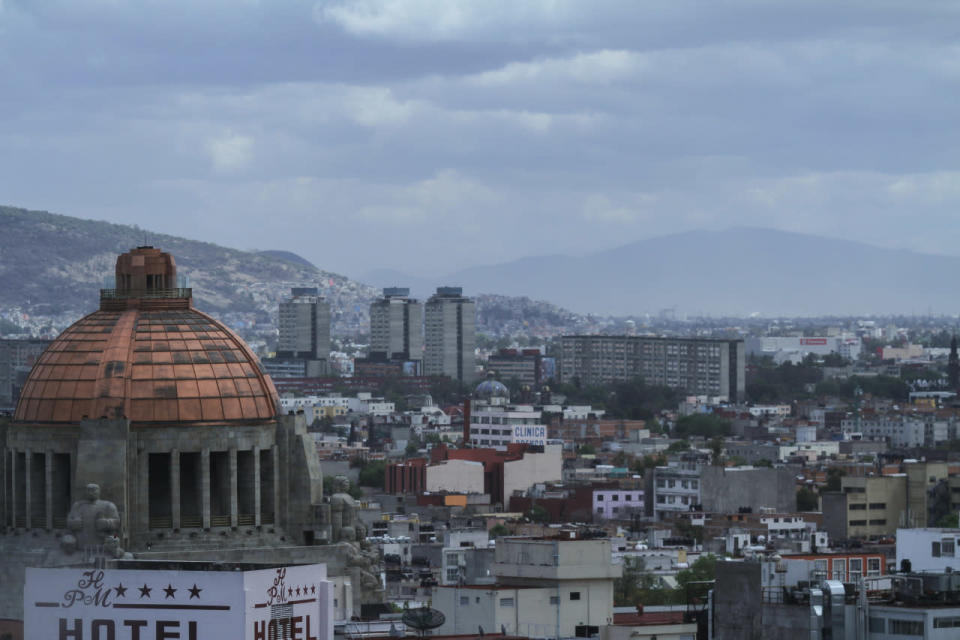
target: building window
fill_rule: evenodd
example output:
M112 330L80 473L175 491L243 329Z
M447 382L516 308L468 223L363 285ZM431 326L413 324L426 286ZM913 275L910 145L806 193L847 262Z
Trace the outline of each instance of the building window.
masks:
M514 598L500 598L500 607L509 608L514 607Z
M626 501L630 501L632 500L632 496L628 494L624 496L624 500Z
M849 572L852 579L854 575L855 576L862 576L863 572L863 568L862 566L863 562L862 558L849 558Z
M944 557L953 557L955 553L955 540L952 538L943 538L941 541L941 555Z
M550 596L550 604L553 605L558 605L559 603L559 596Z
M886 503L870 503L869 507L871 510L875 510L886 509Z
M868 623L868 629L870 633L886 633L886 621L884 618L880 618L870 617Z
M465 606L469 604L469 597L467 596L461 596L459 600L459 604L462 606Z
M572 601L576 601L580 600L581 595L579 591L574 591L576 592L570 592L570 600Z
M825 559L819 559L815 561L815 571L824 577L826 577L828 566L828 561Z
M611 498L611 500L615 502L619 501L619 496L617 495L612 495Z
M924 626L922 621L893 619L889 619L889 635L899 635L924 636Z
M600 494L598 495L597 496L597 501L600 502L604 501L604 495Z
M846 581L846 560L841 558L833 558L833 580Z
M934 557L941 557L941 543L938 541L933 541L932 544L931 555Z
M597 511L598 514L603 514L604 511L602 507L598 507L596 511Z
M886 519L873 519L869 521L869 525L882 526L886 525Z
M876 577L881 575L881 558L867 558L867 573L868 577Z
M954 617L935 617L933 623L933 628L960 628L960 617L952 616Z

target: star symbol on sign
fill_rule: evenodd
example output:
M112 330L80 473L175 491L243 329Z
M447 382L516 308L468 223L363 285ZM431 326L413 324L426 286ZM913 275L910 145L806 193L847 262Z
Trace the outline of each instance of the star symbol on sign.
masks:
M124 587L121 582L115 588L115 593L116 597L125 597L125 594L127 590L127 587Z
M199 594L203 589L199 588L195 583L192 588L188 589L190 595L190 599L196 598L199 599Z
M174 598L174 594L178 590L174 588L168 582L168 587L164 589L163 590L166 594L165 598L169 599L170 598Z
M315 585L312 585L310 590L311 594L315 594L316 593L316 589Z
M301 595L301 590L300 586L297 586L296 590L296 595L299 596Z
M292 588L288 588L288 596L292 596L293 594L293 590Z
M149 588L145 583L143 587L139 588L140 594L140 598L144 598L145 597L150 598L152 589L150 588Z

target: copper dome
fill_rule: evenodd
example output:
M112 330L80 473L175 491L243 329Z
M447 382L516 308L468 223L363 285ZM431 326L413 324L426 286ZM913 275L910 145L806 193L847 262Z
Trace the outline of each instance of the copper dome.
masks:
M141 247L119 257L117 265L117 288L101 291L101 309L85 317L64 331L39 358L25 384L13 419L18 422L39 423L76 423L85 418L126 417L133 423L171 423L208 424L264 421L276 418L278 403L272 380L262 372L256 357L238 336L211 317L192 308L191 289L168 288L177 280L172 257L150 247ZM151 264L161 271L162 275L151 275ZM142 275L146 263L148 275Z

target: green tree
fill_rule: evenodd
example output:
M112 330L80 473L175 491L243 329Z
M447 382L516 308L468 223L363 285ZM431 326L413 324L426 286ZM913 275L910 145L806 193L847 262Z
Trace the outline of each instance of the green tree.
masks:
M715 437L710 440L709 445L711 452L711 461L713 465L719 466L723 465L722 453L724 445L724 440L719 437Z
M667 452L671 453L689 450L690 446L689 442L685 440L681 440L671 443L667 448Z
M960 514L955 512L946 514L939 519L936 526L943 528L958 528L960 525Z
M549 513L544 507L534 504L528 512L527 516L531 521L545 524L549 522L550 518Z
M706 438L723 437L731 435L731 426L729 421L712 414L693 414L678 418L672 434L683 439L692 436L701 436Z
M592 455L596 454L596 450L594 446L590 444L586 444L579 446L577 450L578 454L583 455Z
M832 467L827 470L826 490L833 492L841 490L841 478L847 474L841 468Z
M510 535L510 530L503 524L496 524L490 529L488 533L491 538L498 538Z
M817 511L819 508L819 503L817 494L812 489L805 487L801 487L797 492L797 509L802 512Z
M405 449L405 456L408 458L417 456L420 450L423 446L423 441L416 435L412 433Z
M386 463L380 459L374 461L370 461L360 470L358 478L358 485L380 489L384 489L384 482Z

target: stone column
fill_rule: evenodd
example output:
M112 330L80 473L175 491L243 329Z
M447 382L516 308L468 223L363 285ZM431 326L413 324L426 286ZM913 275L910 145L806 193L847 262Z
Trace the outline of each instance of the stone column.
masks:
M170 476L171 498L171 527L176 530L180 529L181 525L180 477L180 457L179 450L173 449L170 454Z
M258 527L262 525L261 518L261 481L260 476L261 472L260 459L260 446L253 446L253 456L254 462L253 469L254 479L253 477L254 495L254 514L255 520L254 524Z
M45 500L46 522L46 527L49 531L53 529L53 462L54 459L52 450L47 450L45 454Z
M273 470L273 482L274 526L281 526L280 484L279 448L276 444L272 446Z
M25 495L24 505L25 515L25 525L27 529L32 529L32 523L31 476L31 465L32 451L28 448L25 453L24 481Z
M203 448L201 455L201 497L202 519L202 525L205 530L211 528L210 469L210 448Z
M228 467L229 471L230 505L230 523L233 528L238 527L238 470L237 451L236 447L229 448Z

